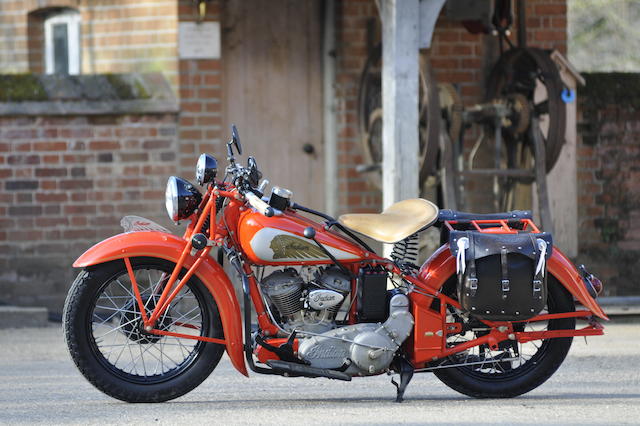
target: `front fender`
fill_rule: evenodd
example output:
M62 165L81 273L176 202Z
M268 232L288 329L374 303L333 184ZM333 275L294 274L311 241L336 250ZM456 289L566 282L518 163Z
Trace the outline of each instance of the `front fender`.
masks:
M161 258L176 263L180 256L187 242L181 238L168 233L153 231L144 231L120 234L99 242L84 253L74 262L73 267L82 268L126 257L137 257L141 256ZM248 376L244 360L240 307L237 300L233 286L223 269L216 261L210 258L206 258L194 273L204 284L211 293L218 307L223 328L227 352L232 363L237 370L244 375ZM189 268L195 261L194 256L187 256L183 267Z
M600 318L607 320L609 319L597 302L588 292L586 288L579 272L573 264L558 248L554 246L552 254L547 263L547 270L552 275L571 293L576 300ZM425 283L426 287L432 291L438 291L452 275L456 274L456 261L449 249L449 245L445 244L436 251L422 266L418 275L421 281Z

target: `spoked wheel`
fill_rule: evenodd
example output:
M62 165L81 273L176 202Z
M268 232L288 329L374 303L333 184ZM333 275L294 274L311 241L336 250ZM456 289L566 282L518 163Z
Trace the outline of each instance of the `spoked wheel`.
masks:
M222 345L189 339L151 334L144 330L138 305L124 262L119 260L86 269L79 274L71 288L65 304L64 317L65 336L72 358L83 375L98 389L115 398L130 402L160 402L179 397L199 385L214 370L225 349ZM218 311L212 296L196 277L192 277L180 291L156 325L156 329L184 334L223 338L222 328ZM131 263L147 315L152 312L175 265L169 261L153 258L134 258Z
M567 337L521 343L506 341L501 343L498 350L491 350L486 346L479 346L447 358L445 361L432 364L433 367L453 364L457 367L443 368L433 370L436 376L449 387L465 395L480 398L505 398L518 396L534 389L546 381L559 367L569 351L573 337ZM557 280L549 276L548 300L543 313L573 312L575 308L572 297ZM518 328L522 331L535 331L569 329L575 329L575 318L567 318L533 323L522 323ZM447 340L447 345L451 347L486 334L480 324L473 332L469 331L462 335L452 335ZM459 321L462 317L453 311L448 321Z
M376 187L381 188L382 136L382 46L380 43L369 55L360 79L358 99L358 116L359 130L362 141L366 162L372 166L368 174L371 181ZM438 90L426 56L421 53L420 58L419 93L419 146L418 159L420 170L420 186L431 175L435 174L437 170L437 159L439 147L439 134L440 112L438 97Z
M535 48L514 48L504 53L495 65L489 77L487 87L487 100L502 99L510 103L522 104L523 108L528 103L526 114L516 114L520 116L515 120L511 118L512 123L504 132L505 141L510 144L524 144L531 147L532 141L528 140L526 129L529 125L527 117L531 114L537 118L546 148L546 172L550 171L556 163L565 140L566 118L566 106L562 100L563 84L556 64L544 50Z

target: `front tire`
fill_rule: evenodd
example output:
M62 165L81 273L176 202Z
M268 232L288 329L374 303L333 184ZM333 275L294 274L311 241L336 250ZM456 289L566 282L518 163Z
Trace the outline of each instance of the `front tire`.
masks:
M215 369L224 351L223 345L194 340L146 334L140 326L140 314L124 262L118 260L86 268L77 276L66 299L63 316L65 338L73 361L86 379L105 394L127 402L162 402L182 396L196 387ZM218 338L224 338L217 306L212 296L200 280L194 275L171 303L165 314L159 319L156 328L168 331ZM147 312L151 312L175 264L163 259L141 257L130 260ZM180 278L186 273L183 268Z
M564 360L571 346L573 337L566 337L530 342L525 345L533 344L535 349L530 358L519 364L500 360L513 356L513 348L503 348L505 356L499 354L487 356L487 352L475 354L463 353L448 358L447 363L462 363L466 360L487 363L433 370L435 375L447 386L465 395L478 398L507 398L519 396L536 388L542 384L555 373ZM549 276L548 283L548 299L546 312L550 313L571 312L576 311L572 296L568 292L554 277ZM546 330L575 329L575 318L548 320ZM519 353L523 353L523 345L520 343Z

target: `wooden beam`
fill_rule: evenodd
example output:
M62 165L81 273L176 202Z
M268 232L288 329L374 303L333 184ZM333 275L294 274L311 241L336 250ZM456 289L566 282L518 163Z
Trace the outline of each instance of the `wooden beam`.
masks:
M336 118L335 95L335 0L326 0L324 6L323 56L322 62L323 68L323 115L324 127L323 136L324 140L325 190L325 212L334 217L338 210L338 170Z
M419 127L418 106L419 84L419 0L381 0L380 5L383 27L383 64L382 77L383 129L383 202L385 208L400 200L419 197L418 131Z

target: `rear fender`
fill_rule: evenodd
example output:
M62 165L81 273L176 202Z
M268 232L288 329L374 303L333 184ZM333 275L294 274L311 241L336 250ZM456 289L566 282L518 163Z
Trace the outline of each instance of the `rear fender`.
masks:
M112 237L98 243L86 251L74 262L73 267L82 268L126 257L138 257L143 256L160 258L177 263L187 242L181 238L168 233L153 231L123 233ZM204 284L212 295L218 307L223 328L227 352L232 363L237 370L244 375L248 376L244 360L244 353L242 339L242 326L240 309L233 286L223 269L214 259L206 257L194 273ZM195 258L188 255L183 267L188 268L193 265Z
M572 294L574 298L586 308L593 312L596 316L605 320L609 319L597 302L588 292L586 288L579 272L573 264L558 248L554 246L552 254L547 263L547 271L552 275ZM449 245L446 244L441 247L423 264L418 275L421 281L425 284L427 288L433 291L438 291L452 275L456 274L456 261L449 249Z

